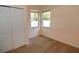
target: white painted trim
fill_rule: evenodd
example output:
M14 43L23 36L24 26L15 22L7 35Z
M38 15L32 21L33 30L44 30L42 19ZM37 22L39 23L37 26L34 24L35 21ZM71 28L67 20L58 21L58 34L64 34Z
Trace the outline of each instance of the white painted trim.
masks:
M79 46L72 43L60 40L56 39L58 38L53 37L53 38L49 36L45 35L42 35L51 39L53 39L59 41L66 44L70 45L74 47L79 48Z

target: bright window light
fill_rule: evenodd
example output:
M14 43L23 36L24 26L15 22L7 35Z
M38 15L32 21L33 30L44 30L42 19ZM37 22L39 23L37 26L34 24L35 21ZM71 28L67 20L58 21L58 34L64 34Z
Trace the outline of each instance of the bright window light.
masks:
M38 26L39 14L38 12L31 12L31 27L38 27Z
M48 12L43 12L42 15L42 19L43 25L42 23L43 27L50 27L50 11L46 11Z

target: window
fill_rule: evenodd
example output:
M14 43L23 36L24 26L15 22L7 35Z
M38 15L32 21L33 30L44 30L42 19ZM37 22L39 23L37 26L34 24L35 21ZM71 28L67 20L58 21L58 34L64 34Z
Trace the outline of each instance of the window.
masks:
M50 27L50 11L46 11L48 12L43 12L42 15L42 23L43 27Z
M31 12L31 27L38 27L38 26L39 14L38 12Z

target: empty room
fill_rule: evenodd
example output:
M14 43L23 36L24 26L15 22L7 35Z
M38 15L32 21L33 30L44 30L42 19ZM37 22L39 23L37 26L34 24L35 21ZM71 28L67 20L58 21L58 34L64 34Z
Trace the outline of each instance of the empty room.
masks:
M79 53L79 5L0 5L0 53Z

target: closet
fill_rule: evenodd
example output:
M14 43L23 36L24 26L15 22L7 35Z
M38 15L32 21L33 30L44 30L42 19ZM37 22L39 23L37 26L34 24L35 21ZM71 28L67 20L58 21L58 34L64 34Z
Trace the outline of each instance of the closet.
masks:
M24 40L25 42L24 37L24 10L22 8L10 6L11 7L7 6L0 6L0 52L5 52L10 50L13 49L17 48L23 45L24 45Z

